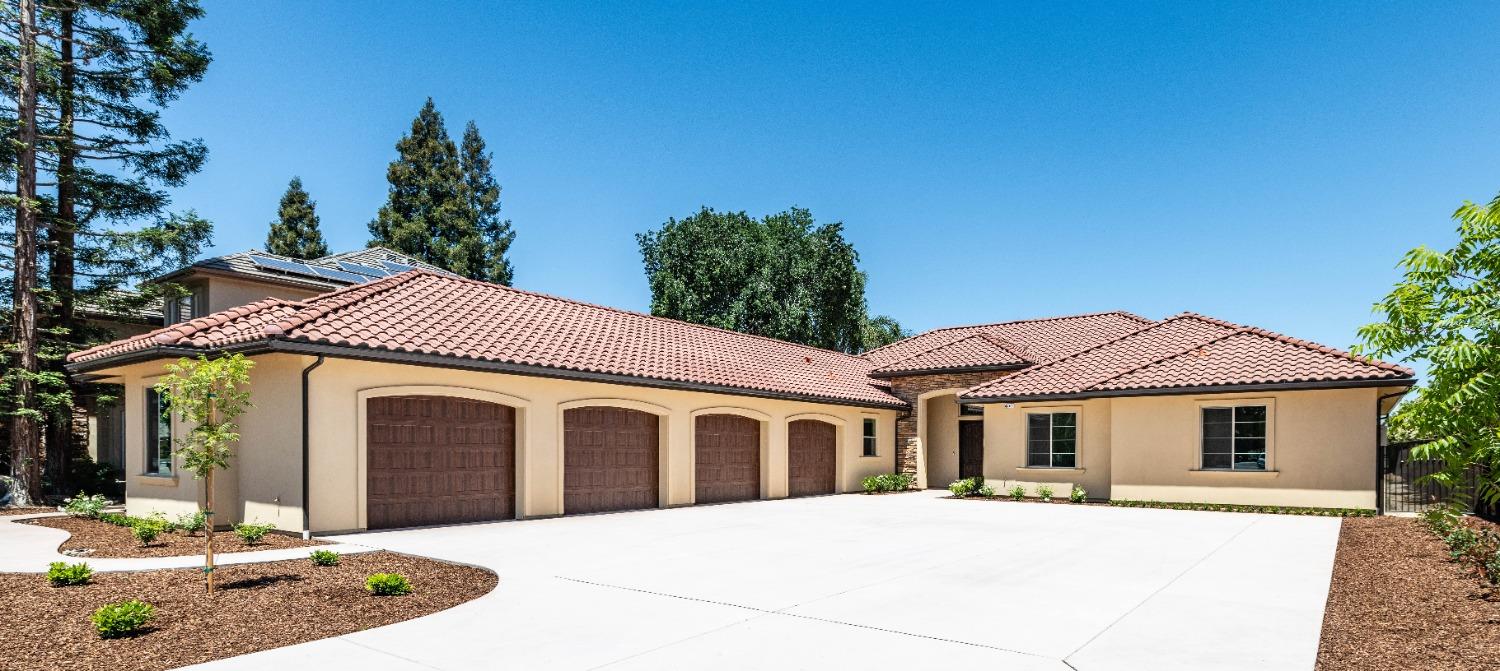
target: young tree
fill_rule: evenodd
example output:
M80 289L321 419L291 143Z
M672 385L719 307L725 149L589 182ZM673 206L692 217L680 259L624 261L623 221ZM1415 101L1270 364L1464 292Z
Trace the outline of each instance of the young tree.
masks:
M271 223L265 250L274 254L302 259L317 258L328 255L328 249L320 230L318 217L315 211L316 204L304 189L300 177L293 177L280 201L277 220Z
M1423 437L1432 441L1413 449L1417 458L1442 460L1445 469L1431 477L1463 498L1474 494L1492 505L1500 500L1500 200L1499 196L1486 205L1465 202L1453 215L1458 224L1459 242L1451 249L1437 252L1424 246L1409 251L1402 260L1403 278L1375 308L1385 321L1362 326L1357 353L1428 363L1426 378L1389 418L1390 432ZM1482 475L1476 492L1462 490L1468 473L1476 468Z
M468 217L477 235L477 244L471 245L476 249L470 252L478 257L467 261L481 278L487 281L508 286L513 282L513 267L506 254L516 235L509 220L500 218L500 202L501 188L492 173L492 155L487 152L486 145L473 121L466 124L460 147L460 159Z
M653 314L852 353L870 348L866 338L877 334L869 329L865 298L865 274L857 268L858 254L842 235L842 223L817 224L809 211L795 208L757 220L742 212L720 212L706 208L682 220L670 219L658 229L637 235L651 289ZM885 318L899 333L899 324Z
M36 381L40 372L38 354L39 347L37 285L37 141L37 18L34 0L19 0L16 27L15 71L16 113L14 142L10 150L15 156L12 172L15 180L14 199L9 203L14 210L15 219L12 292L13 312L10 349L15 361L4 381L13 394L10 437L12 444L10 462L15 485L13 499L22 506L40 500L41 488L40 466L41 438L38 429L42 415L36 408Z
M228 469L239 435L235 420L250 406L249 375L254 363L239 353L215 359L200 356L197 360L181 359L167 366L168 375L160 379L154 388L168 400L169 407L186 423L192 426L186 437L177 441L176 451L184 467L204 482L202 511L205 515L205 566L206 590L211 594L214 589L214 475L217 470Z

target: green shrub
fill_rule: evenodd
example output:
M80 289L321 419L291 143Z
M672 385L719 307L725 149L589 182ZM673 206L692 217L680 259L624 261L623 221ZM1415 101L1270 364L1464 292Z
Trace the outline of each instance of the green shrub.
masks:
M190 535L203 531L206 526L206 513L200 510L180 514L173 526L178 531Z
M100 637L108 639L127 637L138 634L154 616L155 608L148 603L133 599L125 601L108 604L95 611L91 619L94 626Z
M323 550L313 550L310 554L310 559L313 565L318 566L336 566L340 560L340 555L336 552L329 550Z
M85 563L66 564L62 562L54 562L48 565L47 579L52 586L56 587L82 585L89 582L93 572L91 568Z
M1495 547L1490 551L1483 564L1484 573L1489 582L1493 585L1500 584L1500 547Z
M957 498L962 498L975 495L988 496L993 496L993 489L986 486L982 477L972 477L955 481L948 486L949 491ZM982 493L988 490L988 494Z
M376 596L396 596L409 594L413 591L409 580L400 574L388 573L376 573L367 577L366 584L367 591Z
M147 546L163 533L167 531L170 525L163 520L152 518L133 518L134 520L130 527L133 536L143 546Z
M1026 491L1024 485L1017 484L1010 489L1009 492L1010 497L1015 501L1022 501L1025 497Z
M906 474L893 473L868 476L861 481L865 493L877 493L903 491L910 488L912 481L912 477Z
M995 496L996 492L993 487L988 484L980 484L975 491L976 495L984 497L991 497Z
M136 519L120 513L103 513L98 519L106 523L122 527L128 527L133 526L133 520Z
M110 503L103 495L86 495L80 492L77 496L64 500L63 510L71 516L90 519L98 519Z
M1456 524L1444 539L1449 547L1449 554L1450 560L1457 561L1467 556L1479 543L1479 535L1471 528L1462 524Z
M233 526L235 535L241 539L246 545L254 545L259 543L269 532L275 528L273 524L241 523Z
M1249 512L1253 513L1348 517L1371 517L1376 515L1376 511L1372 509L1346 508L1322 508L1279 506L1268 506L1179 502L1145 501L1137 500L1114 499L1109 501L1109 505L1119 507L1146 508L1154 508L1182 510L1237 512Z
M1441 537L1445 537L1451 532L1458 521L1457 515L1448 507L1440 507L1427 510L1420 515L1430 531Z
M1050 502L1053 496L1054 492L1053 488L1047 484L1042 484L1037 487L1038 496L1044 501Z
M1087 498L1087 492L1083 487L1074 484L1069 495L1069 500L1073 503L1084 503Z

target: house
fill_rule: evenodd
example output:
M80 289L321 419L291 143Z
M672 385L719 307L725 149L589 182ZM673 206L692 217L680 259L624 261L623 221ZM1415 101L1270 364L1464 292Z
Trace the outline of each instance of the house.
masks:
M79 305L79 314L87 323L126 338L257 300L273 297L294 300L312 297L338 288L415 268L441 273L445 271L389 249L374 247L307 260L295 259L254 249L206 259L151 280L155 283L176 283L188 293L183 298L150 304L129 313L103 306ZM123 405L101 401L96 395L80 397L78 423L87 426L86 444L90 457L97 463L125 468L124 437L128 432Z
M188 509L201 497L199 484L178 470L171 442L185 431L151 388L167 360L210 352L242 352L253 359L253 407L241 420L240 454L217 488L219 521L260 520L282 529L321 532L612 511L856 491L863 477L896 470L913 474L926 487L977 474L996 481L1086 487L1092 497L1374 508L1377 420L1413 382L1413 371L1254 328L1187 313L1159 321L1116 312L940 329L856 356L565 299L414 269L308 297L255 300L70 356L72 372L124 385L127 413L128 509L134 514Z

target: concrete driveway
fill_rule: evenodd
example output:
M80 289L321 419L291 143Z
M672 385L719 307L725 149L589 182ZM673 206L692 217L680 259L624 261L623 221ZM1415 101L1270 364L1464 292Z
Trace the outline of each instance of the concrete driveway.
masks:
M951 500L926 492L885 496L850 495L350 535L338 540L488 567L500 575L498 589L476 601L411 622L203 665L212 669L319 668L420 669L817 669L865 667L1039 669L1312 669L1339 529L1338 519Z

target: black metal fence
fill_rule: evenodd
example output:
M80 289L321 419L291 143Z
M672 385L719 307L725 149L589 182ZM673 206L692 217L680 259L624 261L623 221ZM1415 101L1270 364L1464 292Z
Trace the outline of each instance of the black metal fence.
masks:
M1440 460L1414 458L1411 450L1422 442L1412 441L1385 445L1380 448L1380 478L1378 482L1378 497L1381 513L1420 513L1444 504L1451 500L1455 491L1424 476L1442 471L1444 463ZM1471 470L1459 488L1465 499L1474 500L1471 495L1477 483L1477 471Z

